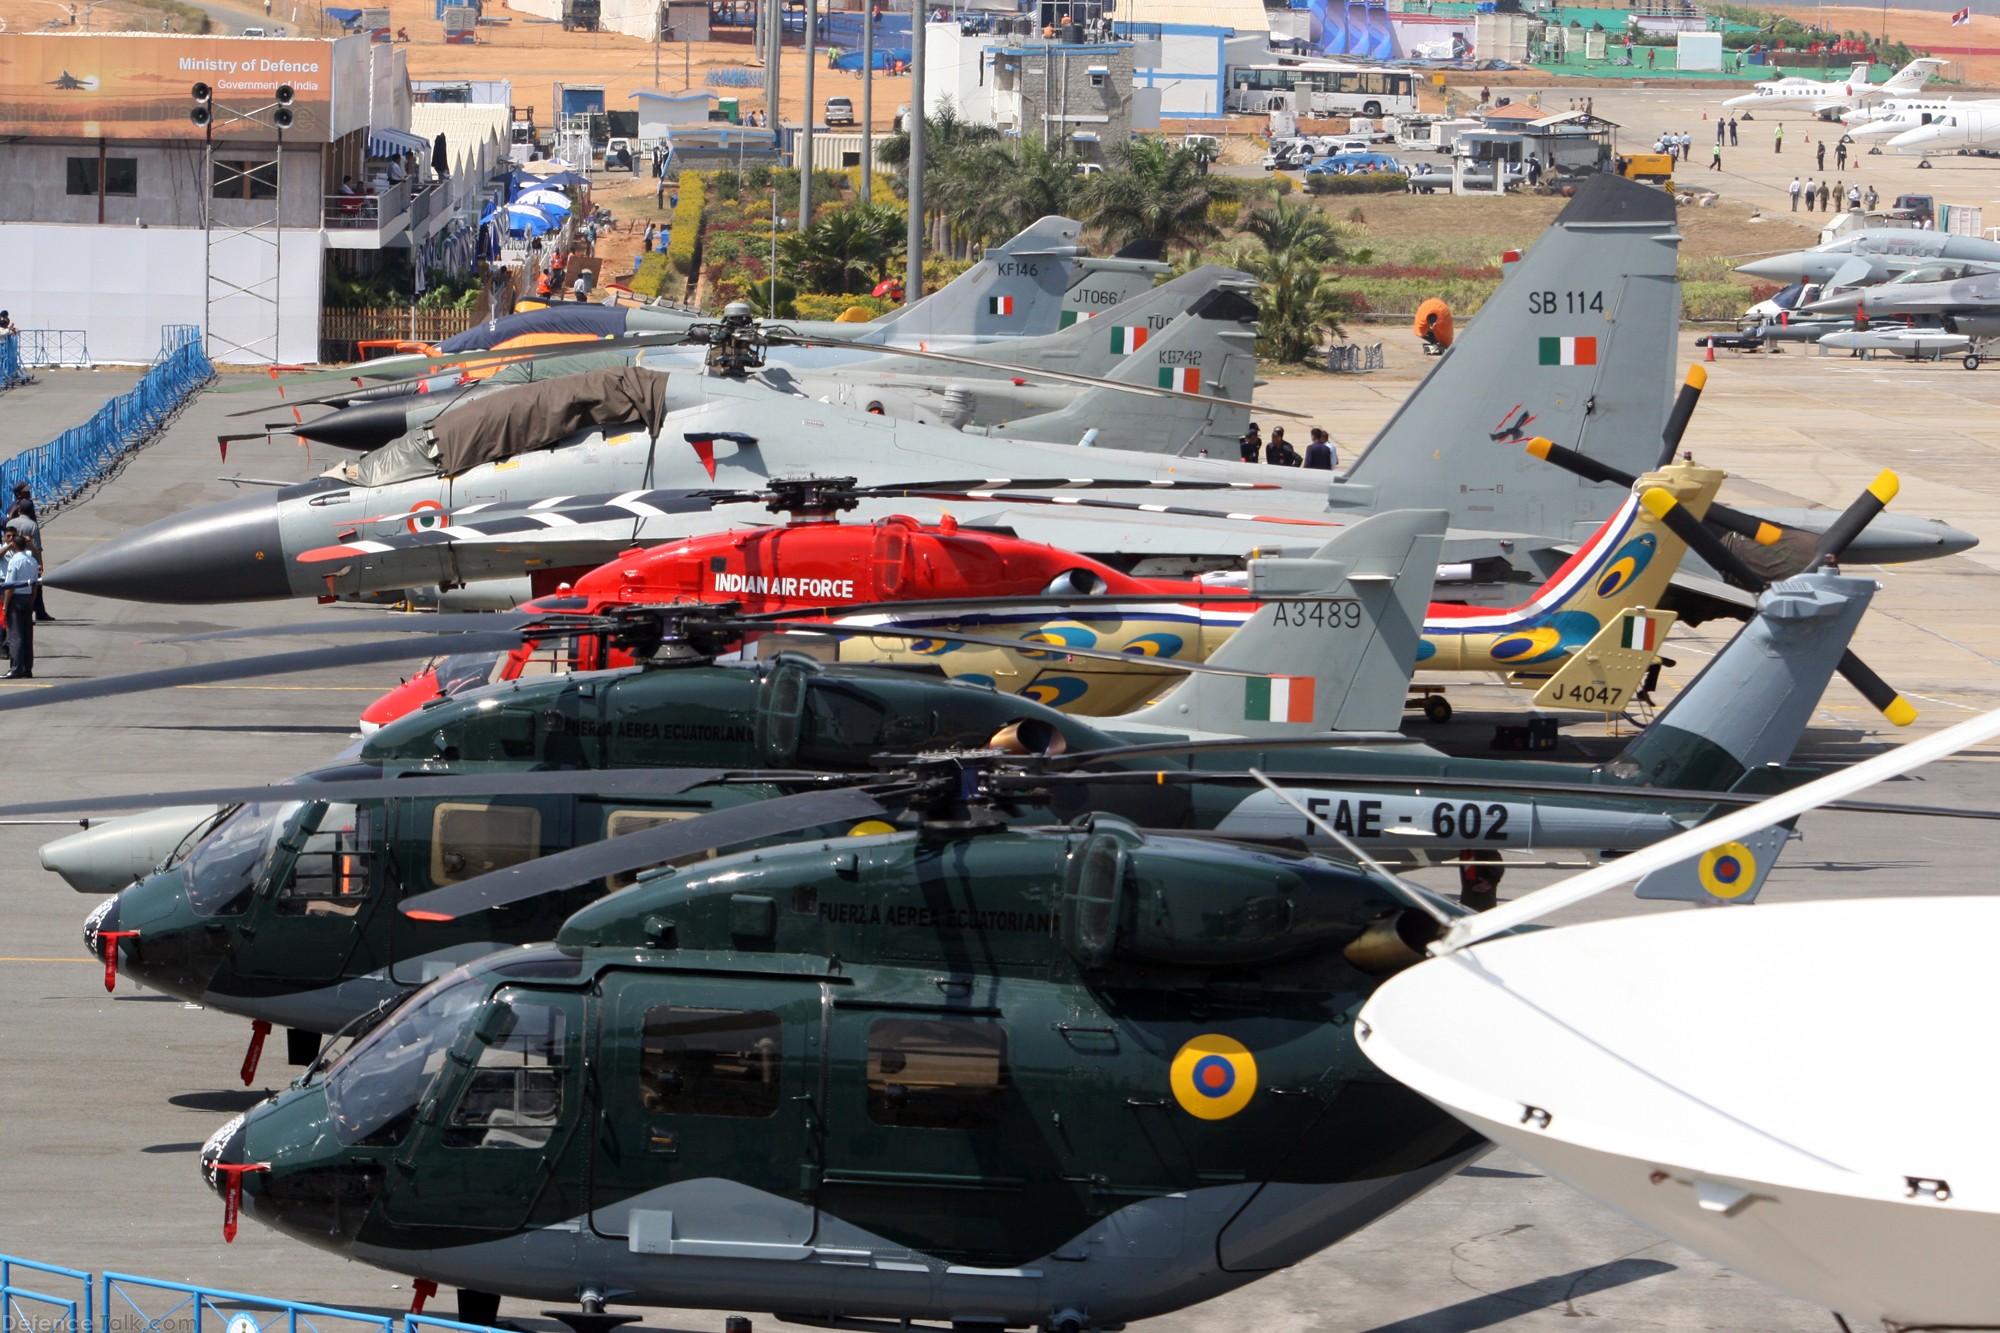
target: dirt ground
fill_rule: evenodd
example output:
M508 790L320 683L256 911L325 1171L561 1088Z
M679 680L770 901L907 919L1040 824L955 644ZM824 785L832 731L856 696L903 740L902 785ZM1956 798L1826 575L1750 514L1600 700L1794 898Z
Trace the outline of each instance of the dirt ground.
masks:
M1880 35L1886 29L1887 37L1960 63L1967 83L1986 85L2000 83L2000 17L1975 11L1967 24L1953 27L1948 13L1873 7L1805 6L1780 7L1776 10L1797 21L1843 32L1850 30Z

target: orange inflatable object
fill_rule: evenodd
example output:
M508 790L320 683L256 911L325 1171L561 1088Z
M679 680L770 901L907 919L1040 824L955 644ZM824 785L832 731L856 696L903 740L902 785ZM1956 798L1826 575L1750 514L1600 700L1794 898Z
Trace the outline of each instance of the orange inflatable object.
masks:
M1453 329L1451 312L1445 302L1437 298L1429 298L1420 304L1415 314L1413 325L1414 332L1420 339L1441 349L1450 347L1453 339Z

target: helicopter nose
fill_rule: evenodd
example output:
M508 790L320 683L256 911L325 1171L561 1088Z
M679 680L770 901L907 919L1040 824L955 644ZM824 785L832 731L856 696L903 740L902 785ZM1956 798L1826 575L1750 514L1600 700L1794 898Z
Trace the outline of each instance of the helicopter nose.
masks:
M278 501L271 495L251 495L163 519L124 535L50 573L44 582L57 589L126 600L186 604L267 600L293 596L281 536Z
M137 933L117 940L119 970L149 988L194 1003L206 1003L210 985L225 959L228 938L218 923L196 914L189 898L183 873L179 868L150 875L99 906L85 922L85 942L94 957L102 957L98 947L105 933L118 929Z

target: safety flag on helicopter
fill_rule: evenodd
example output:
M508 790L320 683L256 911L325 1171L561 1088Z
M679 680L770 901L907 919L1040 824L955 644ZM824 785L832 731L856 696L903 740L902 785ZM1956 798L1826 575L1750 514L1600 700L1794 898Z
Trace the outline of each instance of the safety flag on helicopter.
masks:
M1313 720L1315 679L1308 676L1280 676L1276 677L1252 677L1245 680L1245 719L1253 721L1275 721L1309 723Z

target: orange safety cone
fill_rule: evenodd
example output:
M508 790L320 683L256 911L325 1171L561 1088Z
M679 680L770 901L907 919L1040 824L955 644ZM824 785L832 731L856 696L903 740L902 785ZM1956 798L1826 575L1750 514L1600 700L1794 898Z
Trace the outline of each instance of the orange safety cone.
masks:
M1713 363L1715 361L1714 352L1714 348L1712 340L1705 350L1706 352L1705 361Z

